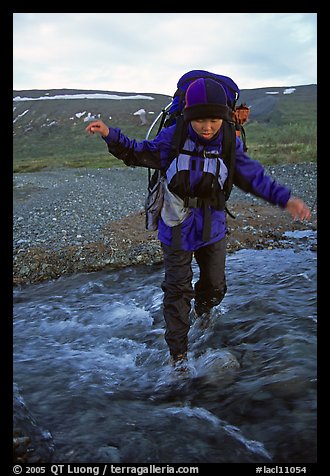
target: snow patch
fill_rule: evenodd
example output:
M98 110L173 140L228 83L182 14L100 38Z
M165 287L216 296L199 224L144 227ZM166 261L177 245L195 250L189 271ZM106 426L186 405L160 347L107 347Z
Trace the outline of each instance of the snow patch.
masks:
M284 94L289 94L293 93L296 89L297 88L288 88L284 90L283 93Z
M143 125L147 124L146 116L146 112L145 109L140 109L132 114L135 116L139 116L141 121L142 126Z
M286 88L283 92L283 94L291 94L297 89L295 88ZM279 91L270 91L266 92L266 94L273 95L279 94Z
M29 110L28 108L27 110L26 110L22 113L17 116L13 121L14 124L19 118L20 118L24 116Z
M139 109L139 110L133 113L133 115L138 115L142 116L140 115L145 115L146 113L145 109Z
M137 99L141 99L154 100L154 98L150 96L143 95L139 95L124 96L116 95L101 93L82 93L80 94L72 94L49 96L43 96L35 98L27 97L23 97L17 96L13 98L13 101L29 101L44 100L67 99L109 99L114 100Z
M95 121L99 119L100 119L101 115L102 114L93 115L89 112L86 118L84 118L84 122L90 122Z

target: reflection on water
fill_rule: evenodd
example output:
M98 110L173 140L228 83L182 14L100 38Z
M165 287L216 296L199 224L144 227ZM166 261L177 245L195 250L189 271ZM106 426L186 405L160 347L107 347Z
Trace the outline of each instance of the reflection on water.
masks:
M133 268L117 271L80 274L50 282L14 289L14 378L27 405L40 426L52 434L55 447L53 462L186 463L276 462L305 463L316 461L316 254L304 248L285 250L243 250L227 257L228 293L219 307L214 310L210 327L205 330L200 328L198 321L193 323L189 336L189 376L181 378L174 375L168 363L168 351L164 338L161 283L163 266Z

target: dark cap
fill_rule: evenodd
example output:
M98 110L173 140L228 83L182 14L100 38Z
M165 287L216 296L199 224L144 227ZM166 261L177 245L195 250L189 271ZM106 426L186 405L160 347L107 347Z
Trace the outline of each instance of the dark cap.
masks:
M224 89L221 84L214 80L209 78L200 78L191 83L186 91L185 102L185 107L183 113L185 121L188 122L195 119L212 118L217 118L232 121L231 111L227 105L227 97Z

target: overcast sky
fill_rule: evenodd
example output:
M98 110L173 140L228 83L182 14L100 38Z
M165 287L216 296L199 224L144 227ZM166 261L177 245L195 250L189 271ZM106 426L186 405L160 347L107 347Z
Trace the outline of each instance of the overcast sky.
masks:
M316 67L317 47L316 43L317 13L13 13L13 90L65 88L147 93L173 94L180 76L191 69L203 69L232 77L241 89L275 86L293 86L317 83Z

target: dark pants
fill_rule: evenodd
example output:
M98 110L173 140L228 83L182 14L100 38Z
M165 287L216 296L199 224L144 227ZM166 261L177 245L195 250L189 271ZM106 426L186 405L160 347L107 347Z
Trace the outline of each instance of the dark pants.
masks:
M222 301L226 292L225 266L226 246L226 238L213 244L200 248L194 252L176 249L170 246L162 244L164 254L165 276L162 286L164 293L164 315L166 326L165 339L169 347L170 353L173 357L187 352L189 326L189 315L191 308L191 300L195 297L195 309L198 316L208 311ZM200 271L200 275L194 290L192 286L192 260L194 255Z

